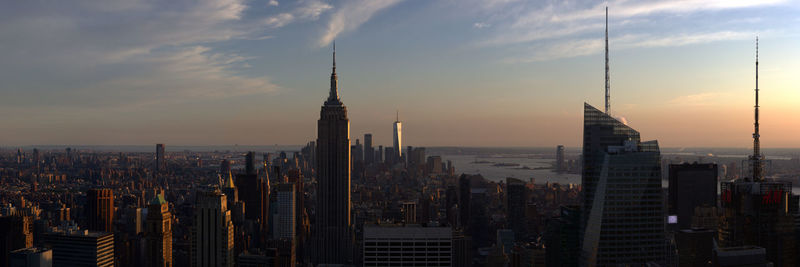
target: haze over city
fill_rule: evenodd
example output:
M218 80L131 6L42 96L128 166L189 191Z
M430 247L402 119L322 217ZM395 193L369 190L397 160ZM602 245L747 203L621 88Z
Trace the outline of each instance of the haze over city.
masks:
M649 139L658 139L664 147L746 147L751 137L752 93L754 86L754 37L760 36L763 147L800 147L799 75L798 3L790 1L533 1L495 0L433 1L369 0L323 1L312 0L286 1L206 1L8 1L0 4L0 79L1 145L71 144L94 145L137 145L164 142L177 145L283 144L300 145L314 138L317 111L327 90L331 43L336 39L340 79L340 95L348 106L353 136L372 131L378 144L391 144L391 125L398 109L405 126L406 143L424 146L581 146L581 102L602 106L604 82L603 34L605 5L609 6L609 27L612 115L624 118Z

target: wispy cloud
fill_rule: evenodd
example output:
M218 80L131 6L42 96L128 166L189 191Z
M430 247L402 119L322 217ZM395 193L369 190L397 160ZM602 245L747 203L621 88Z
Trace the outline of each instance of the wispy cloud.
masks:
M299 1L294 9L289 12L281 13L271 16L264 20L265 25L271 28L280 28L295 22L306 21L314 21L318 20L321 14L333 8L333 6L324 2L316 0L306 0L304 1Z
M721 99L730 96L728 94L717 92L706 92L704 93L693 94L680 96L673 99L668 102L669 104L674 105L700 106L704 106L716 104L719 104Z
M248 57L212 49L214 43L238 39L261 39L260 23L243 15L249 7L246 0L178 0L166 2L139 0L105 1L94 6L95 1L84 1L47 3L35 1L14 2L0 10L0 36L15 36L3 42L3 52L0 56L0 78L4 83L0 90L11 97L0 99L1 104L19 105L107 105L144 103L159 99L185 100L199 98L222 98L236 95L272 92L280 88L265 77L244 77L235 70L247 67ZM130 95L136 97L124 98L119 95Z
M326 30L318 42L319 47L328 45L339 35L343 33L355 30L370 19L377 13L394 5L403 0L350 0L342 5L331 17Z
M741 32L723 31L719 32L688 34L682 34L666 36L656 36L647 34L633 35L627 35L609 39L615 49L643 48L652 47L672 47L706 43L729 40L744 40L752 38L754 35L750 32ZM503 62L508 63L518 63L544 61L582 56L594 54L603 52L604 46L603 39L595 38L593 39L569 39L543 44L532 44L527 53L504 59Z
M535 2L504 0L476 3L469 2L471 6L481 8L487 11L480 23L491 24L491 31L486 31L487 36L473 44L478 47L505 46L528 46L537 51L524 56L520 59L503 60L511 62L537 61L591 54L602 51L595 39L601 39L604 26L605 7L609 6L610 30L611 38L619 37L619 32L625 32L626 42L614 41L614 48L677 46L709 42L749 38L756 30L767 31L771 29L754 29L749 33L747 24L752 24L752 20L743 20L735 18L727 18L697 25L684 27L680 26L686 16L708 16L727 10L773 6L787 4L785 0L748 1L744 0L678 0L656 1L614 0L607 3L599 3L592 1L551 1ZM473 27L480 28L476 22ZM660 34L648 34L653 32Z
M482 22L477 22L473 24L473 28L481 29L486 28L491 26L490 24Z

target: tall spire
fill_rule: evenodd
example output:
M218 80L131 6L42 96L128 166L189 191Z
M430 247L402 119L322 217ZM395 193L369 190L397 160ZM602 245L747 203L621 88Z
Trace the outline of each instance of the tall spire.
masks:
M605 113L610 113L610 90L609 57L608 31L608 7L606 7L605 22Z
M763 157L760 152L760 147L759 120L759 99L758 76L758 37L756 37L756 59L755 63L756 67L755 78L755 91L754 122L753 145L753 155L751 156L753 176L753 181L763 181L763 176L762 163Z
M330 91L329 96L325 104L336 105L340 105L342 104L339 98L338 91L338 77L336 73L336 59L335 44L335 40L333 43L333 58L332 71L330 81Z
M399 110L396 110L396 122L399 122Z

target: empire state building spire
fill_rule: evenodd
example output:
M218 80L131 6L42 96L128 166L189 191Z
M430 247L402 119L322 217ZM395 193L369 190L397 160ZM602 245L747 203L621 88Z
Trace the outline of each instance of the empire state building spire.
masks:
M338 77L336 73L336 59L335 44L334 40L333 47L333 60L332 71L330 79L330 91L329 96L325 104L328 105L343 105L339 98L338 91Z

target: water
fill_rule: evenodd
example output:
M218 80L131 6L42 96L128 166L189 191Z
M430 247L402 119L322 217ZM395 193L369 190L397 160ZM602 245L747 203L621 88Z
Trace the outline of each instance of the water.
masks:
M481 174L485 179L498 182L504 180L509 177L520 179L524 181L534 178L537 184L543 184L547 182L565 184L571 183L576 184L581 184L581 177L579 174L557 173L552 169L535 169L538 168L549 168L553 166L554 160L540 157L543 155L529 154L511 154L479 155L442 154L443 161L451 160L454 165L455 170L457 174L463 173L470 174ZM498 163L519 164L519 166L493 166ZM525 166L531 169L521 169ZM476 163L476 161L481 162L488 162L486 163Z

